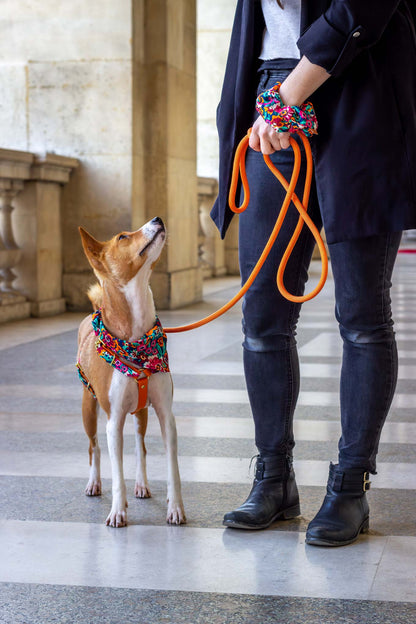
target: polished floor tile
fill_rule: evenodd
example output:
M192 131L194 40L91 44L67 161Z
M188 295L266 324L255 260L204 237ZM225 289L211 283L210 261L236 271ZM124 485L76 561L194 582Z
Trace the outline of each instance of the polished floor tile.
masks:
M179 437L204 438L253 439L254 433L254 425L251 419L235 417L226 420L221 416L175 416L176 423ZM81 415L29 414L0 414L0 431L7 432L28 433L78 433L83 431ZM304 420L297 418L294 422L295 437L297 441L338 441L341 429L339 421L325 420ZM412 443L416 438L416 422L393 422L387 421L384 426L381 437L381 443L404 444ZM160 427L156 417L151 412L147 430L147 436L158 436L160 432ZM124 429L125 435L133 435L133 418L128 418ZM105 434L106 419L103 414L98 421L98 430L101 434Z
M416 600L412 578L405 581L400 571L400 560L389 555L392 550L405 551L408 565L415 570L415 560L416 538L374 537L370 540L363 538L349 548L324 550L305 546L304 534L264 532L260 534L217 529L198 529L175 527L146 527L132 526L126 530L115 531L102 525L63 523L1 521L0 526L0 581L27 583L40 583L89 586L257 594L338 598L369 599L372 592L377 592L377 574L383 565L383 580L386 587L399 578L401 582L388 592L392 600ZM355 571L345 586L345 568ZM384 567L383 560L386 552L389 560Z
M159 624L254 624L319 624L410 624L416 616L415 568L416 554L416 381L416 311L415 258L398 258L393 295L400 363L397 393L381 438L378 466L370 494L370 533L348 548L324 549L305 546L305 529L322 502L330 459L336 462L337 442L340 432L338 386L342 347L334 311L332 278L317 299L304 306L298 332L302 385L295 422L295 468L301 496L301 517L276 523L267 531L249 533L222 529L222 515L244 501L253 478L253 427L245 387L241 357L241 304L202 330L168 335L169 354L175 385L174 410L177 422L183 495L190 524L182 527L166 527L166 462L157 419L151 411L147 436L149 478L153 497L145 501L136 500L133 495L135 467L132 417L125 427L125 467L129 504L129 527L117 531L103 525L111 504L111 480L105 436L105 414L98 419L103 468L103 495L97 499L84 496L88 470L88 442L82 428L80 412L81 389L74 366L78 324L83 315L67 314L51 319L21 321L0 327L0 623L10 624L94 624L120 621ZM181 310L159 312L166 328L196 320L218 308L238 290L238 277L205 283L205 301Z
M0 474L14 476L39 476L80 477L87 476L87 453L57 453L52 450L48 453L3 451L0 458ZM254 477L248 466L249 458L188 456L180 456L179 461L181 477L183 482L250 483ZM377 462L377 476L372 479L372 488L394 488L401 489L416 488L416 465L411 463L390 463ZM297 482L302 485L317 486L325 484L328 476L328 460L294 460ZM148 479L166 480L166 463L163 455L152 456L147 454ZM132 477L135 473L135 455L124 453L124 475ZM111 478L111 469L109 459L104 446L102 450L102 478ZM337 457L331 457L335 462Z

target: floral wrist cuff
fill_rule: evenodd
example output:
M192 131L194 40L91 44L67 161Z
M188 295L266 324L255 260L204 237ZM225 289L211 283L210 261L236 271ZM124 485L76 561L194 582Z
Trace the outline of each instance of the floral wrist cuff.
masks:
M300 107L296 106L284 106L283 102L279 93L281 83L277 83L275 86L259 95L256 101L256 109L266 122L274 128L276 132L288 132L292 133L301 132L309 137L317 133L318 124L314 109L311 102L305 102Z

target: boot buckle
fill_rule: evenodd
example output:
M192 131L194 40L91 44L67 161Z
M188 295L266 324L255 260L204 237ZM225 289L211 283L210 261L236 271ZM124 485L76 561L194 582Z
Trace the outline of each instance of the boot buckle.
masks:
M258 455L256 465L255 478L257 481L261 481L264 477L265 467L265 463Z
M370 476L369 472L365 472L363 476L363 491L366 492L369 490L370 490L371 481L370 480Z

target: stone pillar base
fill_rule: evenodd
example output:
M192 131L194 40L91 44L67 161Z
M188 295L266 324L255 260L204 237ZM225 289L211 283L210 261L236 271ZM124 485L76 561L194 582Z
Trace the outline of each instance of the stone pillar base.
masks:
M29 318L31 313L30 304L23 296L7 294L1 293L0 310L0 323L4 323L9 321L18 320Z
M227 269L225 266L220 268L221 269L214 269L214 271L211 267L205 266L203 266L202 271L203 278L204 280L209 279L215 277L222 277L226 275L227 275Z
M163 273L159 272L153 273L151 280L151 286L157 309L177 309L202 300L202 271L200 267L197 267L180 271Z
M64 313L66 310L66 302L64 298L58 298L49 300L34 302L31 303L31 312L32 316L37 317L45 317L52 316Z

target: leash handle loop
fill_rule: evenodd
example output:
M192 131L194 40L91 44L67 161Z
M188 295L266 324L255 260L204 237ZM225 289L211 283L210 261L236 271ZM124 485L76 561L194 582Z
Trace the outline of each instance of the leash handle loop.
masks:
M276 279L278 288L283 297L293 302L301 303L315 297L322 289L326 281L328 270L328 259L323 241L318 230L307 212L312 180L313 160L309 141L303 134L299 133L304 146L307 162L307 168L302 203L294 192L299 177L301 161L301 153L298 143L294 138L290 136L290 144L294 153L294 164L290 182L286 179L274 165L268 155L264 155L265 163L286 190L286 195L272 232L260 257L252 272L239 292L227 303L215 312L200 320L184 326L163 329L167 333L175 333L187 331L200 327L217 318L226 312L238 302L248 290L254 281L268 256L281 228L291 202L293 202L300 215L297 225L279 266ZM300 296L289 293L284 285L284 272L293 249L298 239L304 223L308 226L317 243L321 258L322 266L320 280L311 293ZM245 165L245 158L248 146L251 128L247 134L240 142L237 148L234 160L229 196L229 205L232 211L238 214L242 213L248 206L250 198L250 192ZM236 196L239 176L241 176L244 196L241 206L236 207Z
M228 200L230 209L235 213L239 214L245 211L249 204L250 198L250 190L247 177L245 165L246 154L249 143L249 139L251 131L251 128L245 137L240 142L236 150L236 151L233 163L233 168ZM241 177L243 192L243 202L238 208L236 205L236 196L239 177Z
M304 146L307 165L302 203L294 192L291 199L299 213L298 223L285 251L277 271L276 281L279 291L287 300L297 303L302 303L310 300L316 296L322 289L326 281L328 272L328 259L325 246L319 231L315 225L307 212L312 181L313 167L313 159L309 140L303 133L299 133ZM288 261L302 230L305 222L311 232L317 244L319 250L321 261L321 275L317 285L311 292L305 295L294 295L288 292L284 285L284 274ZM286 179L274 165L268 155L263 155L264 159L267 166L283 186L287 193L286 198L289 193L289 186ZM298 143L292 138L290 138L290 143L294 152L295 160L301 160L301 153ZM281 211L283 211L283 205Z

